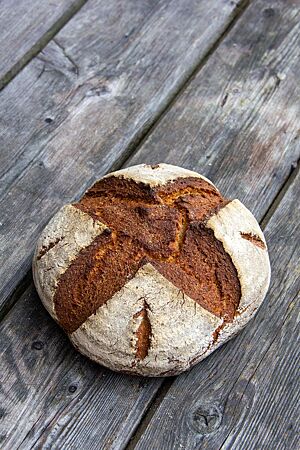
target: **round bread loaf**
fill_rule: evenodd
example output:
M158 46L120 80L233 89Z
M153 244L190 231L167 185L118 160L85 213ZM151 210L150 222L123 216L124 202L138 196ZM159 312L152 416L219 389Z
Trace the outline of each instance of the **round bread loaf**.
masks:
M174 375L186 370L207 356L246 325L264 299L270 281L270 265L264 236L257 222L249 210L238 201L225 199L210 181L197 173L170 164L135 166L109 174L94 184L77 204L63 206L45 228L38 241L33 263L34 282L43 303L50 314L66 332L74 346L86 356L114 370L149 376Z

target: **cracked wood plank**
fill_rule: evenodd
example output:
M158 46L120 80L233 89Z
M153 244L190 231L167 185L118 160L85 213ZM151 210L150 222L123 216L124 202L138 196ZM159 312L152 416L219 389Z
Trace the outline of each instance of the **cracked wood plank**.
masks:
M109 2L100 0L88 2L33 61L2 91L0 96L2 109L5 113L1 125L0 186L0 203L1 217L0 242L3 258L1 276L1 305L3 305L30 266L34 246L38 235L48 220L61 205L74 200L97 178L102 175L114 165L118 165L159 115L237 13L240 1L220 0L205 1L191 0L187 5L186 1L155 0L129 1L121 4L116 0Z
M85 0L52 0L51 2L44 0L32 0L28 1L20 0L3 0L1 3L0 20L0 89L34 56L38 53L41 49L50 39L77 11L84 4Z
M299 229L300 213L298 206L300 194L300 175L299 173L282 200L267 226L265 231L270 253L272 270L272 280L270 289L266 299L256 316L241 334L220 349L189 372L180 376L176 379L150 421L136 446L130 444L128 448L155 450L163 445L164 450L181 448L186 450L204 448L210 450L218 448L231 450L248 449L296 449L299 443L299 388L297 384L299 377L299 346L297 340L299 333L299 299L300 281L299 277L300 241Z

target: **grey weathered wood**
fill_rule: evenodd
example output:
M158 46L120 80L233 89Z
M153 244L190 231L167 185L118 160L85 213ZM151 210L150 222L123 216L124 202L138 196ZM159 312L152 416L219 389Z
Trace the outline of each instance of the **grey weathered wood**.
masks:
M300 401L299 394L299 298L300 280L299 276L300 244L299 221L300 174L298 175L269 222L265 231L271 257L272 273L272 283L267 298L255 318L238 337L231 341L197 366L190 372L181 376L176 379L135 447L136 450L169 449L234 449L287 450L299 448L299 433L300 429L299 412Z
M0 326L0 352L2 356L0 376L1 382L0 394L1 398L0 409L1 418L0 437L0 446L2 450L38 448L49 449L78 448L93 449L124 448L131 434L147 407L159 382L151 381L136 377L116 374L89 361L74 350L67 338L45 311L33 288L30 287Z
M43 48L54 34L68 21L85 2L87 0L32 0L28 1L22 0L2 0L0 8L0 89L39 51Z
M222 192L231 199L238 195L260 220L299 157L300 149L299 138L300 94L299 78L300 68L300 1L259 0L252 2L228 36L209 59L204 67L195 77L184 92L179 96L139 150L126 162L127 166L139 163L156 163L162 161L184 166L199 171L217 183Z
M157 391L161 381L145 379L146 387L140 387L139 395L128 398L130 391L125 382L125 391L122 391L124 379L134 381L139 379L126 377L108 372L90 363L73 352L60 332L43 310L34 294L29 290L8 315L2 325L6 335L9 331L9 339L3 340L3 354L6 362L2 371L4 394L0 405L5 411L5 431L7 435L3 443L20 444L22 448L38 447L53 448L123 448L133 432L141 414L148 405L150 399ZM297 139L291 145L280 136L268 147L270 160L267 166L263 159L265 148L262 144L252 151L252 139L246 140L248 129L241 127L244 137L245 148L240 155L239 140L233 141L233 145L227 149L228 155L221 151L214 153L214 165L219 168L213 178L227 193L233 193L242 200L247 200L248 206L253 206L258 217L262 217L286 175L297 152ZM281 31L280 40L288 40L286 36L293 37L295 21L285 8L281 20L271 26L258 28L257 35L253 30L250 35L253 42L251 49L251 60L258 59L258 65L264 48L269 51L277 29ZM173 398L173 409L169 411L165 410L165 416L172 412L174 418L168 422L164 416L157 427L160 431L160 437L165 436L163 447L160 446L161 441L157 441L155 448L184 448L182 442L172 440L176 433L186 436L185 419L181 422L176 420L190 395L192 399L198 400L198 391L192 392L183 398L178 388L178 404ZM154 131L157 141L154 158L157 158L158 145L159 141L161 145L160 159L166 157L170 162L179 163L204 171L203 162L196 146L191 147L190 160L176 156L183 148L183 141L173 142L176 152L168 152L168 144L164 145L164 129L168 143L173 126L173 133L178 116L172 116L173 123L168 134L164 118ZM285 46L289 57L285 59L285 64L289 71L274 93L273 98L286 97L286 105L293 105L290 90L294 91L295 97L299 94L294 76L291 72L296 71L294 47L288 46L288 41ZM232 177L241 171L246 178L247 172L241 165L241 156L247 156L246 169L258 158L269 171L270 175L263 175L261 164L255 164L251 172L253 183L248 175L249 190L240 178L233 187ZM46 345L45 360L41 354L41 361L35 362L36 354L26 350L31 348L32 342L42 341ZM215 377L223 369L219 363L210 373L209 385L216 389L218 384L227 383L231 373L214 383ZM233 36L243 35L246 27L243 20L241 26L233 30L225 42L229 49L234 50L234 46L229 44ZM255 2L249 20L248 31L255 27L260 11ZM266 337L262 332L253 338L258 352L265 349ZM75 399L65 396L66 389L74 380L78 383ZM263 96L260 120L265 120L265 111L275 104ZM205 363L209 364L214 357L232 346L234 352L241 339L233 342L208 359ZM206 375L197 367L191 372L198 383ZM230 128L234 107L227 111L227 123L223 117L223 126ZM284 294L287 278L280 284L279 276L275 292ZM290 112L289 119L291 123L289 130L291 141L294 136L294 113ZM238 79L238 66L233 66L227 75ZM109 373L110 381L104 385L98 373ZM186 115L186 128L190 124L195 113L195 109L191 107L190 116ZM276 132L278 124L275 119L269 125L269 133ZM30 412L35 414L36 425L31 433ZM262 191L260 179L271 189L271 193ZM216 81L203 78L203 84L214 82L217 90L221 87ZM236 364L235 353L227 361L228 366ZM244 390L246 382L241 379L237 385L239 390ZM283 160L277 150L277 144L283 144ZM207 123L202 133L209 133L212 123ZM227 164L223 164L224 154L227 161L231 158L230 171ZM274 186L269 182L276 170L278 174L274 179ZM196 426L201 422L201 416L197 415ZM248 358L245 354L241 355L246 365ZM17 394L25 389L27 397ZM200 73L201 77L209 65L209 61L205 68ZM148 441L149 449L156 441ZM21 308L26 297L28 301L25 307ZM240 61L244 60L245 54L241 52ZM186 102L183 94L178 101ZM251 108L252 114L256 112L254 104ZM238 406L233 397L231 405ZM266 201L257 200L260 194ZM188 129L184 137L188 143ZM111 416L105 416L112 407ZM220 77L224 76L224 70L220 70ZM116 418L120 407L120 420ZM293 231L292 224L286 232ZM205 116L199 116L199 124ZM209 393L208 389L203 393L204 397ZM171 441L175 447L167 447ZM28 344L21 349L22 342ZM36 382L38 370L41 374ZM227 60L233 55L228 52ZM53 192L59 197L59 190ZM212 143L215 136L210 134ZM280 90L284 87L284 91L279 95ZM19 378L10 380L14 375ZM195 132L193 127L189 133ZM259 119L256 124L258 130ZM150 148L148 142L145 147ZM280 254L275 252L274 257ZM36 344L32 347L41 347ZM239 109L240 119L242 115Z
M29 268L34 244L40 231L57 208L82 193L89 184L128 154L144 132L161 112L229 23L237 10L238 1L220 0L205 1L193 0L189 1L149 0L123 2L89 1L43 51L2 91L1 104L5 113L2 124L0 200L1 220L0 248L3 252L0 280L2 304Z
M138 416L146 408L151 397L156 393L162 381L145 379L146 387L141 389L133 403L128 402L128 410L124 406L124 394L122 393L123 377L117 374L111 376L111 382L116 388L111 395L111 384L101 387L101 380L92 374L85 378L86 371L101 370L91 363L85 363L84 372L80 376L80 369L85 359L75 355L57 327L50 320L37 302L37 298L29 291L28 306L22 307L22 298L6 318L3 324L6 330L10 330L9 341L11 351L8 352L4 342L3 355L12 355L3 372L6 376L4 382L5 391L15 371L16 360L21 367L19 381L15 383L15 390L19 391L21 381L29 393L26 399L13 397L13 402L5 394L1 404L6 413L5 421L8 443L19 443L27 435L23 443L23 447L38 446L46 442L47 448L66 447L80 448L85 445L89 448L101 447L97 436L101 436L102 448L124 448L138 422ZM21 342L27 342L27 348L31 346L31 338L52 345L52 359L41 362L41 372L38 384L30 382L30 375L26 369L31 363L24 364L24 360L34 358L35 354L20 350ZM260 165L256 165L252 172L256 184L251 184L252 189L245 192L241 183L235 185L235 194L243 201L247 197L249 205L256 205L257 216L261 218L270 205L272 195L265 195L267 200L258 202L256 198L261 193L260 176L263 183L268 179L261 175ZM176 406L177 398L173 398L173 408L175 412L173 417L168 417L169 412L165 411L165 418L157 428L160 436L164 435L164 424L167 428L166 443L172 442L175 448L180 448L172 438L180 432L185 423L176 422L175 416L180 414L180 409L190 397L183 397L178 390L178 410ZM221 168L215 178L216 183L225 187L231 183L232 173L239 173L241 166L237 148L233 145L228 151L232 159L230 172L222 162L225 153L219 151L219 159L215 158L215 164ZM55 403L51 402L48 392L55 392L58 377L64 379L64 373L69 375L70 384L74 378L82 387L83 393L81 398L78 388L79 401L73 402L66 396L59 395ZM269 164L270 178L276 169L280 175L273 190L273 195L279 189L280 181L288 170L291 158L281 159L274 144L270 149L271 163ZM114 412L120 408L120 423L114 418L115 433L111 432L109 416L105 422L100 403L105 398L109 399L102 407L106 412L112 407ZM218 353L207 360L207 364L228 347L234 350L227 362L229 366L235 364L236 341L223 348ZM210 374L210 384L215 387L227 382L227 376L214 383L215 377L220 369L220 362ZM226 40L225 45L232 39L232 35L236 36L246 28L243 21L239 27L232 31ZM262 40L268 44L272 38L273 27L264 32ZM203 379L200 365L191 372L198 381ZM29 421L29 415L34 409L37 422L31 433L32 425ZM252 59L258 58L261 53L261 46L253 46ZM297 95L292 76L284 92L288 99L289 85ZM256 346L264 348L265 336L257 335ZM288 25L284 22L287 36L292 28L289 14L287 17ZM262 160L264 149L261 145L254 154ZM254 12L249 27L255 29L257 18ZM94 393L101 391L100 402L93 402ZM123 427L120 426L129 411L135 420L129 418ZM160 143L164 142L160 124L154 132L160 134ZM19 411L24 411L24 419L16 427L16 423L19 418ZM49 386L45 398L43 389L39 390L39 384ZM291 58L286 65L294 65L293 51ZM276 132L277 124L275 120L270 131ZM20 438L16 428L25 429ZM68 354L68 359L60 356L64 351ZM179 146L175 148L179 154L182 147L179 141ZM38 335L34 334L36 327L40 327ZM243 363L247 363L248 356L244 355ZM197 149L194 148L194 158L197 159ZM247 147L251 160L251 146ZM147 405L144 406L145 399L140 400L145 394ZM231 77L237 76L233 68ZM244 387L246 382L241 382L240 388ZM98 424L99 416L104 419ZM26 307L30 311L26 317ZM52 376L47 379L49 370ZM151 445L157 444L154 438ZM163 147L161 153L162 157L165 151ZM284 153L288 154L288 145ZM193 399L193 390L189 393ZM191 115L189 123L193 123ZM207 126L207 134L211 127ZM88 424L86 429L82 423ZM150 440L146 441L150 448ZM265 108L270 105L265 102ZM132 377L132 383L137 379ZM15 323L21 324L16 328ZM258 10L254 4L254 11ZM12 349L16 349L15 355ZM251 331L250 325L247 330ZM199 74L203 76L203 71ZM156 445L156 449L161 447Z

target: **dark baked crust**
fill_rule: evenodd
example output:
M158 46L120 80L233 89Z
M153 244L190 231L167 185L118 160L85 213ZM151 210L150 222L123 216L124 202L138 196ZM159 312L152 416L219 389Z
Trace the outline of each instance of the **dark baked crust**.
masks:
M225 251L221 242L216 239L212 231L205 227L205 223L212 214L228 203L211 184L200 178L181 178L155 188L120 177L111 176L97 182L74 206L107 225L111 231L96 238L93 243L81 251L76 259L61 277L54 297L55 309L59 322L67 332L72 333L91 315L104 304L132 278L141 266L149 262L166 278L204 308L227 321L232 320L239 303L241 295L240 285L237 273L230 257ZM142 359L147 355L150 340L151 328L144 308L138 336L137 358Z

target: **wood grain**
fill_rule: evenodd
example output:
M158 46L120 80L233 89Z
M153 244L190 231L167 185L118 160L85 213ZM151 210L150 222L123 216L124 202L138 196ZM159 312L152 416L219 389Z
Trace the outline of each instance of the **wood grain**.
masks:
M84 4L85 0L32 0L28 1L20 0L2 0L0 11L0 89L34 56L40 51L59 30L78 10Z
M189 1L151 0L121 2L120 1L89 1L55 38L1 93L1 104L5 113L1 126L2 139L0 194L1 225L0 246L2 251L1 300L2 305L29 268L33 250L38 234L55 211L63 204L74 200L97 178L102 175L132 150L134 145L159 115L223 31L237 12L238 1L214 0L210 2L194 0Z
M227 50L226 56L211 57L192 83L195 96L203 92L195 106L189 89L182 94L155 129L152 138L144 143L133 162L161 160L182 164L209 174L223 191L246 202L259 218L263 217L287 175L299 149L295 128L299 90L296 80L298 69L294 46L297 24L294 2L267 2L268 8L255 1L220 47ZM1 404L4 420L3 448L40 448L102 448L124 449L141 417L161 384L160 380L142 379L113 374L89 362L72 350L66 339L41 306L31 286L2 323L3 379ZM268 350L273 339L279 339L285 320L289 331L293 329L286 314L287 298L293 299L296 295L295 270L296 253L292 249L292 238L296 224L293 220L287 221L286 217L292 218L299 193L293 185L282 210L278 209L267 231L272 255L274 284L260 314L244 332L190 372L179 377L156 413L139 445L146 449L217 448L228 438L225 448L237 448L248 428L254 434L247 417L254 413L250 407L255 400L259 416L252 416L257 427L262 413L264 421L260 431L269 425L263 402L258 402L267 386L263 379L268 374L259 372L260 355L272 355L266 361L275 369L283 364L282 352L277 360ZM33 189L29 192L28 174L22 167L12 184L15 217L25 231L30 221L37 221L30 228L34 235L48 210L43 205L47 192L39 199L37 182L32 172ZM41 152L48 166L35 173L45 178L45 189L49 186L47 205L50 209L74 194L69 175L66 189L63 183L66 172L58 176L59 154L51 178L50 163ZM283 78L268 96L261 86L273 80L266 69L265 79L249 82L248 70L259 70L267 54L284 66ZM260 102L252 100L246 111L237 103L217 104L216 97L224 102L224 75L234 85L236 79L250 96L254 88ZM283 391L278 377L273 387L294 424L294 400L286 398L293 373L284 366ZM22 201L14 194L22 193L22 186L35 206L24 223L18 213ZM98 164L80 175L79 168L74 172L79 178L78 188L85 176L93 178L102 170L100 158ZM286 434L282 443L295 444L295 435L286 416L283 420ZM266 401L272 417L278 418L278 400L275 394L274 408ZM75 157L71 146L67 146L66 158ZM244 40L242 49L235 54L235 44ZM82 167L83 155L77 155L80 163L74 162L75 167ZM279 131L286 117L287 133ZM100 154L98 146L94 153L94 164ZM26 255L26 245L21 244L20 254ZM269 440L271 450L275 437L274 431ZM36 217L37 205L41 207L41 217ZM38 162L40 149L36 148L34 156ZM65 124L62 120L61 127L53 133L61 133ZM208 115L210 102L211 112L215 104L216 113ZM80 116L74 123L74 129L80 125ZM44 136L48 153L52 149ZM185 115L179 130L180 114ZM19 183L27 176L27 183ZM268 116L268 126L263 125ZM172 133L178 137L172 140ZM19 190L13 188L16 182Z
M176 100L138 151L126 162L127 166L144 162L153 164L161 161L183 166L200 172L215 182L223 194L229 198L240 197L246 205L260 220L299 157L300 149L299 139L300 91L298 76L300 69L299 47L300 41L300 3L281 0L259 0L252 3L230 33L181 95Z
M299 271L300 249L299 243L300 239L299 227L300 213L298 206L300 193L300 174L296 179L281 202L265 231L271 257L272 275L272 282L267 298L254 319L243 332L189 372L178 377L173 384L151 420L140 440L134 448L138 450L163 448L168 449L257 449L295 449L299 447L299 389L297 385L299 378L299 346L297 341L299 333L299 294L300 284Z

